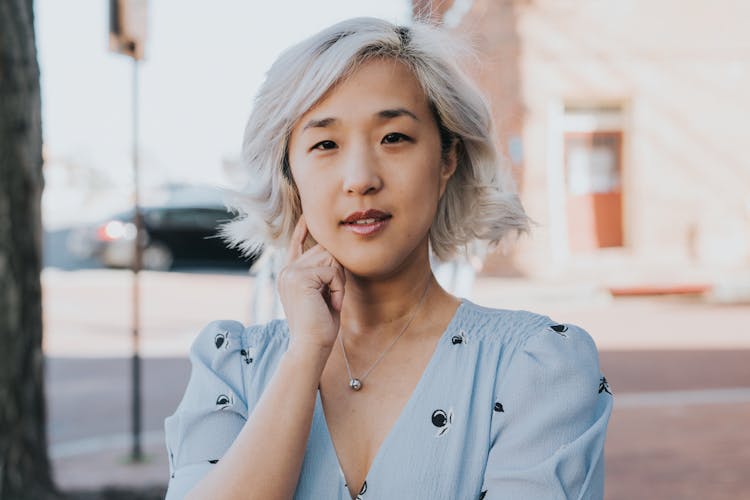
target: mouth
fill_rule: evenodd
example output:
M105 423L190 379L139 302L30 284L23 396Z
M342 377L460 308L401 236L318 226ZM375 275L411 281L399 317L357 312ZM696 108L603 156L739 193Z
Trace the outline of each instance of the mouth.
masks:
M359 235L370 235L380 231L386 226L392 215L389 213L374 209L368 209L370 210L354 212L339 223L347 230Z

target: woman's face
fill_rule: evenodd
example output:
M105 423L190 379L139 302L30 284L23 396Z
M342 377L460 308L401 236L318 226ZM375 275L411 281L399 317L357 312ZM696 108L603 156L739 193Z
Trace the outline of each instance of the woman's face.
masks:
M388 59L376 59L368 62L329 92L294 125L289 141L289 161L310 234L353 274L365 277L387 276L421 257L427 257L428 232L447 182L455 169L455 154L451 153L445 161L441 157L441 145L438 127L425 95L412 73L403 63Z

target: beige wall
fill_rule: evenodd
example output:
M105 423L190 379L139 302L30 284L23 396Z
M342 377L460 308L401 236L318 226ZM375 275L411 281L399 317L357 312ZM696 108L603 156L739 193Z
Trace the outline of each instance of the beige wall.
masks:
M513 259L524 272L533 275L573 277L579 274L622 281L638 276L654 281L684 278L689 272L708 277L732 268L750 267L750 128L747 124L750 110L750 3L742 0L709 2L669 0L475 1L457 28L473 33L485 62L476 77L491 95L496 120L509 126L501 129L503 145L517 126L523 140L522 195L529 214L543 225L518 246ZM565 104L621 104L624 135L622 179L624 247L602 249L581 255L570 252L566 239L565 192L562 182L561 129Z

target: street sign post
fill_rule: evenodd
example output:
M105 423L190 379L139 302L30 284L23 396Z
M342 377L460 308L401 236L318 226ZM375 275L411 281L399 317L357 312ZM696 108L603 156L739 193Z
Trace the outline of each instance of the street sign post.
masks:
M139 61L144 58L146 36L147 0L109 0L109 47L111 51L128 56L133 60L133 83L132 87L133 125L132 151L134 186L134 222L136 229L136 235L134 241L134 256L132 265L133 277L132 339L131 388L131 408L132 440L131 461L140 463L144 459L142 451L141 367L139 339L140 311L139 273L142 267L143 238L144 234L139 195L139 149L138 136L139 128L138 69Z

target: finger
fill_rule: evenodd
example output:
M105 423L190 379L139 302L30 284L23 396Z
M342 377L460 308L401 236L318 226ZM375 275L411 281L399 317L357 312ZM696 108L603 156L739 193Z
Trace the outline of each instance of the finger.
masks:
M345 283L345 277L343 271L340 267L332 266L321 266L312 268L313 274L313 280L318 284L314 287L322 292L332 309L340 312L343 302Z
M300 215L294 229L292 236L291 236L287 253L288 258L288 262L294 262L303 252L303 245L307 232L307 227L304 219L304 215Z
M306 233L306 236L302 244L302 253L306 253L309 250L319 244L314 237L308 229Z
M345 274L341 266L334 266L334 275L329 285L329 289L331 306L334 310L340 312L342 308L343 304L345 289Z
M343 275L344 271L344 268L334 256L326 248L319 244L316 244L315 246L305 252L297 261L302 267L315 267L324 266L337 267Z
M323 247L319 244L314 244L316 245L306 250L305 250L303 254L299 256L298 261L301 265L309 267L324 266L329 266L335 260L331 254Z

